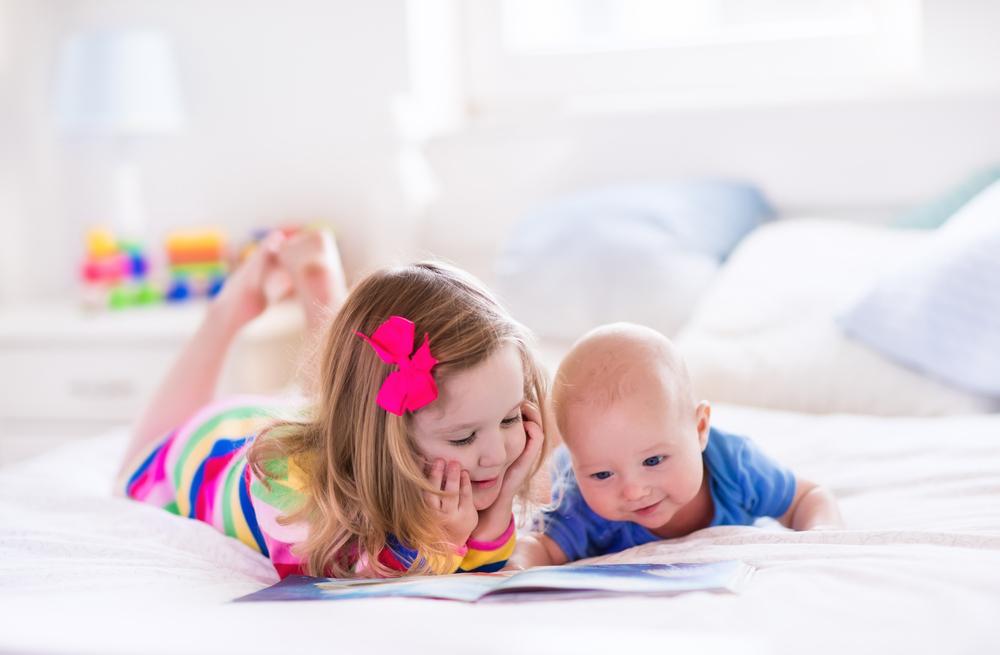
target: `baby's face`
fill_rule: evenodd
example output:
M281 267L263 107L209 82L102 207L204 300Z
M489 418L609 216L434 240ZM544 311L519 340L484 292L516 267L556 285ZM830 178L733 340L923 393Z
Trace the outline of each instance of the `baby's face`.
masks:
M438 400L414 414L411 429L417 448L428 466L438 459L458 462L463 470L468 471L472 485L474 507L481 511L491 506L498 497L506 470L525 449L526 437L521 415L521 407L524 403L524 375L520 351L509 343L478 365L449 377L441 386Z
M649 398L631 397L617 401L602 409L577 404L568 408L564 439L571 454L574 470L582 495L592 510L607 520L635 522L653 531L665 526L679 510L697 497L703 481L704 469L702 455L708 434L708 405L672 404L669 398Z

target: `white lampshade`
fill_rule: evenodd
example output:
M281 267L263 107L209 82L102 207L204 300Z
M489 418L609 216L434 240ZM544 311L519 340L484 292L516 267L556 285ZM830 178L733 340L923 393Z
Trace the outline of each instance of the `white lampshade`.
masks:
M56 110L59 127L68 132L108 134L131 136L175 131L183 125L184 115L173 50L165 35L148 31L115 31L105 30L74 35L61 51L56 80Z

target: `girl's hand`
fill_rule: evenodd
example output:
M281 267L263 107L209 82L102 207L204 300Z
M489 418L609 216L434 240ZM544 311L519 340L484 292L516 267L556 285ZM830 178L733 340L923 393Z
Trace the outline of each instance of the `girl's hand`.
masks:
M526 482L541 451L544 438L541 426L540 414L535 406L526 402L522 407L522 421L526 437L524 450L507 469L496 501L489 507L479 512L479 521L472 538L482 541L492 541L502 534L508 527L513 509L513 500L516 493Z
M446 467L444 459L437 459L429 471L428 480L435 489L443 491L443 495L425 491L425 500L431 508L437 511L440 521L450 542L457 548L465 545L480 519L474 505L470 478L468 472L463 470L457 462L449 462Z
M511 465L505 474L500 495L502 497L509 496L511 502L516 493L527 481L532 469L541 453L544 436L541 425L542 423L539 410L536 406L530 403L526 403L521 408L523 425L526 437L525 447L521 454Z

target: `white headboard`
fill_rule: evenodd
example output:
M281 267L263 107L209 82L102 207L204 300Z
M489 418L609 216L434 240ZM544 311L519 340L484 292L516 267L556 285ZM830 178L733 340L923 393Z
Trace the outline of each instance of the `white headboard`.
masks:
M637 112L552 115L512 124L477 127L429 142L427 152L441 191L425 217L421 246L430 252L450 259L489 280L493 256L514 222L550 197L580 189L622 182L651 182L694 176L721 176L755 181L782 214L885 216L940 194L979 168L1000 161L1000 93L979 93L972 95L821 101L784 106L666 109Z

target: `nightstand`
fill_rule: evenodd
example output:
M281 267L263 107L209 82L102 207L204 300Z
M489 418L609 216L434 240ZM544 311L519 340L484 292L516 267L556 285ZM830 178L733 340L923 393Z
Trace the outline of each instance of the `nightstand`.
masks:
M184 343L199 325L207 306L200 301L181 305L166 305L90 314L70 304L43 304L0 309L0 466L75 438L94 435L135 420ZM219 384L219 393L273 393L288 389L293 384L302 344L304 320L296 303L282 303L271 308L242 331L228 356Z

